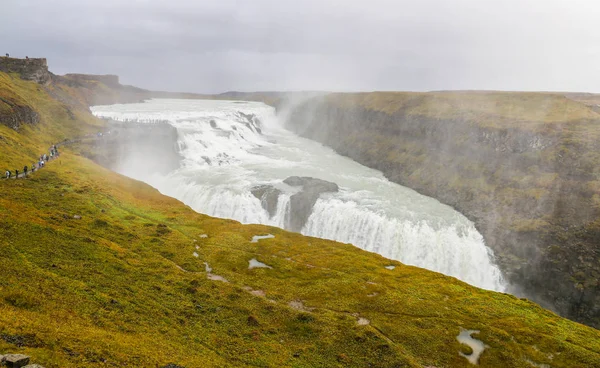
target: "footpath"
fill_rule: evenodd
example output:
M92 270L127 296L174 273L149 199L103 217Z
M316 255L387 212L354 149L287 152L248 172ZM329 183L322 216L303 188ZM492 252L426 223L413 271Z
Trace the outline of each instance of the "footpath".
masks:
M105 133L97 133L95 134L88 134L79 138L65 140L53 145L49 148L48 152L41 155L36 163L34 163L30 166L25 164L22 168L12 170L8 169L2 172L1 179L13 179L24 178L41 169L43 169L48 162L56 160L60 156L58 148L80 142L87 139L96 139L96 137L103 137ZM11 175L6 175L8 171Z

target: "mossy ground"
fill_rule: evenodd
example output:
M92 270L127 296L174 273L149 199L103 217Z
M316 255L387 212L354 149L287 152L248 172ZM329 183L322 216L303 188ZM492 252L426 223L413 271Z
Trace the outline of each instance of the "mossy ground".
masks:
M140 183L108 171L76 155L66 154L26 180L0 181L0 270L0 335L28 337L22 349L0 339L0 351L24 352L47 367L92 366L153 366L173 362L190 367L221 366L371 366L467 366L466 360L457 354L461 347L456 340L460 327L482 331L477 337L490 346L481 357L481 366L526 367L525 359L558 367L600 366L600 332L564 319L529 302L504 294L479 290L450 277L390 261L352 246L286 232L279 229L206 217ZM230 283L208 280L203 261L209 263L213 273L226 278ZM274 268L248 270L248 261L254 257ZM276 238L250 243L253 235L272 233ZM302 301L306 312L289 307L292 301ZM358 326L358 317L370 319L370 325ZM265 296L253 295L250 290L264 290ZM384 269L393 263L395 270Z
M234 366L355 367L465 367L470 365L458 352L465 349L455 340L461 328L481 330L477 337L489 346L480 358L480 366L509 367L530 367L529 361L559 367L600 367L600 332L559 317L528 301L504 294L480 290L450 277L395 262L349 245L307 237L267 226L249 225L202 215L146 185L107 170L65 148L60 158L24 180L0 180L0 352L26 353L45 367L123 366L152 367L173 363L188 367ZM74 122L62 134L56 124L67 124L51 113L62 104L37 94L33 83L12 80L9 88L39 96L27 100L45 120L25 145L27 131L1 132L17 145L2 147L10 155L1 157L3 164L50 143L61 135L80 131ZM273 268L248 270L248 261L255 258ZM204 262L210 265L213 274L226 278L229 282L208 280ZM253 235L272 234L276 237L251 243ZM86 117L81 126L96 127L94 120ZM370 325L358 325L359 318L369 319ZM395 264L394 271L384 268Z
M21 80L19 75L0 73L0 99L5 99L21 106L31 106L40 116L40 122L34 125L26 124L21 124L18 130L14 130L0 123L0 170L3 174L6 169L13 171L17 168L20 172L24 165L30 165L38 160L40 155L47 152L50 146L63 140L75 138L101 130L104 122L90 115L76 91L64 85L56 85L42 86L35 83ZM4 104L0 101L0 108L4 108L10 113L8 105Z

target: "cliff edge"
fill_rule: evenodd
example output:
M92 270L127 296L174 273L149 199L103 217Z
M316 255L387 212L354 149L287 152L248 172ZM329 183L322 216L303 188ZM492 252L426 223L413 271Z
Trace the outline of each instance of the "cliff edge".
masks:
M590 104L585 104L560 94L544 93L478 92L438 92L434 93L387 93L333 94L309 100L294 108L287 121L287 127L306 137L319 141L365 165L380 170L391 180L451 205L472 220L496 255L498 263L513 286L513 293L525 295L567 317L596 327L600 327L600 195L600 116Z

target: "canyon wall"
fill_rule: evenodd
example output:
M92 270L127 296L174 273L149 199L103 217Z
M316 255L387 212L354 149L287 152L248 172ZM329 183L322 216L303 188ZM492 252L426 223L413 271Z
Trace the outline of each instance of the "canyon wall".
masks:
M600 130L600 116L591 107L561 95L538 93L440 92L436 93L389 93L333 94L308 100L294 107L286 120L287 127L305 137L316 140L365 165L380 170L391 180L439 200L459 210L473 221L497 256L497 261L512 285L512 293L525 296L570 318L600 328L599 246L600 242L600 152L598 141Z

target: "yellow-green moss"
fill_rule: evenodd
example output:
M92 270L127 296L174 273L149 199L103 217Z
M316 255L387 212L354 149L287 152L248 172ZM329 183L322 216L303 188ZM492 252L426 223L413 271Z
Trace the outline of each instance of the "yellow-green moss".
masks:
M469 363L457 353L463 349L456 339L461 327L482 331L476 336L489 346L479 360L482 367L528 367L527 360L556 367L600 367L600 332L562 318L528 301L504 294L480 290L450 277L394 262L350 245L308 237L265 226L243 224L197 214L188 207L142 183L117 175L65 149L61 157L26 179L0 180L0 352L17 352L31 355L33 361L48 367L117 366L154 367L172 362L189 367L257 366L270 367L366 367L465 367ZM58 103L33 84L4 75L2 92L19 95L45 118L28 139L22 132L1 130L15 145L5 147L4 165L63 136L87 130L86 122L64 122ZM231 281L227 283L207 279L204 262L208 262L214 273ZM273 268L248 270L248 261L255 258ZM252 236L273 233L276 238L250 243ZM91 129L98 123L81 112ZM358 317L369 319L370 325L358 326ZM393 263L395 270L384 268Z

